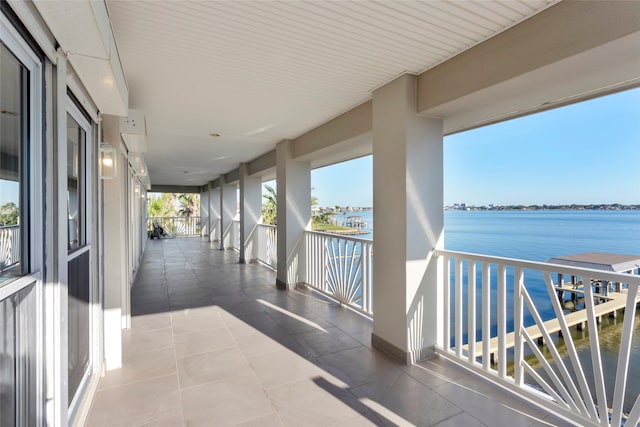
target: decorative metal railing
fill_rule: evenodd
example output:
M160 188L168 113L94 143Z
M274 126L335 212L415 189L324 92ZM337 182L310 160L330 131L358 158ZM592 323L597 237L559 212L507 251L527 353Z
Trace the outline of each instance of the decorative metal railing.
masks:
M18 264L21 256L20 237L20 225L13 225L11 226L4 226L0 227L0 272L7 270Z
M200 236L200 217L150 217L148 220L148 230L153 230L153 223L160 225L166 233L176 236Z
M306 284L342 303L372 317L372 269L373 241L369 240L340 236L333 234L310 231L306 231L305 236L306 258Z
M584 425L637 425L640 419L640 400L637 385L627 382L638 298L639 275L618 273L441 250L437 252L443 279L444 311L441 324L443 340L438 346L439 353L537 403ZM614 345L617 363L603 363L602 341L600 337L599 320L606 315L617 315L619 310L624 310L621 338L607 341L608 346ZM582 283L581 292L577 287L568 291L575 296L580 291L582 298L572 297L573 312L568 311L555 279L574 278L573 283ZM618 291L605 296L601 291L613 283ZM573 338L577 327L586 338ZM575 303L583 304L584 308L576 310Z
M258 224L252 236L253 240L253 247L254 255L257 260L273 269L277 269L277 227L273 225L263 224Z

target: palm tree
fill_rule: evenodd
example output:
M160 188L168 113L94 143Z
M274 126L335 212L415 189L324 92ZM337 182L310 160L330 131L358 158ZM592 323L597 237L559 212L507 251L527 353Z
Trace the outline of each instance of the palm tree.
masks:
M195 216L195 213L199 211L199 201L198 197L194 194L188 193L183 193L178 196L179 207L178 211L178 215L181 216L190 217Z
M173 206L170 193L164 193L160 196L154 195L149 195L148 199L147 210L147 216L150 218L165 217L172 216Z
M262 208L263 223L265 224L276 225L277 221L277 197L276 190L271 186L265 184L266 194L263 194L264 201Z

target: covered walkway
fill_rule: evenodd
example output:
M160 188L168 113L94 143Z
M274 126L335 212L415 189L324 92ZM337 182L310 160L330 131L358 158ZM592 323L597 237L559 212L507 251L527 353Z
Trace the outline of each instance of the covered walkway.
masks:
M434 358L413 366L404 366L371 349L372 322L308 291L279 291L274 287L275 273L258 264L239 264L237 253L217 250L201 239L177 239L160 241L149 241L132 292L132 328L123 335L123 368L110 371L100 381L86 426L220 426L224 425L289 426L429 425L450 426L510 425L515 426L562 425L561 421L443 360Z

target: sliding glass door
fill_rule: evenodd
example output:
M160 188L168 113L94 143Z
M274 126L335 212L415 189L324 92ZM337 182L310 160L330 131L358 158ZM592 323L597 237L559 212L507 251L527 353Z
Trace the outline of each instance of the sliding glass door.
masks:
M66 232L68 256L67 260L68 332L68 396L72 412L78 403L91 371L91 329L93 325L92 312L92 301L94 294L91 277L90 213L91 209L88 189L91 188L91 126L89 121L70 98L67 119L66 200L62 201L67 205L67 228Z
M43 233L42 210L42 156L42 61L31 49L5 16L0 13L0 398L0 426L36 426L42 418L43 374L42 279L42 237Z

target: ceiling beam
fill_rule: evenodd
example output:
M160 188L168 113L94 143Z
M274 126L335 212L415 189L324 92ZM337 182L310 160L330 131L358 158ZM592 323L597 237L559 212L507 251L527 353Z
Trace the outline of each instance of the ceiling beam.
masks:
M168 193L201 193L201 186L190 186L168 185L152 185L149 192Z
M249 175L253 175L261 173L269 170L275 168L276 164L276 154L275 150L272 150L252 160L248 164L248 171Z
M359 136L370 132L372 128L372 101L369 100L302 135L293 140L293 158L296 159L322 150L344 141L351 140Z
M605 63L601 63L606 54L597 50L605 45L611 53L613 44L640 32L640 2L574 1L563 1L509 29L419 75L418 82L418 113L445 119L445 132L450 133L561 105L559 101L569 98L574 102L610 92L612 86L618 86L620 91L630 86L618 84L640 76L638 67L629 69L631 59L624 57L633 52L612 52ZM590 93L587 97L576 97L583 93ZM576 78L582 79L581 85L576 84ZM625 69L623 73L616 72Z

